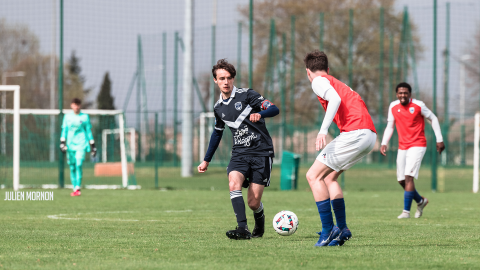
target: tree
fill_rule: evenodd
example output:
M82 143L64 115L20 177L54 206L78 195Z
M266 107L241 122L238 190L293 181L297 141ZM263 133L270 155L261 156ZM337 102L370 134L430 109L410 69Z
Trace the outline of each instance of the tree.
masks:
M81 88L83 92L82 107L84 108L88 108L92 106L92 102L89 102L83 99L92 91L92 87L88 87L88 88L84 86L86 79L81 73L82 69L80 65L81 60L76 54L75 50L73 50L70 57L67 61L65 68L67 72L68 78L68 83L76 86ZM65 83L67 83L67 78L65 78ZM65 90L69 90L66 87Z
M324 12L324 24L323 49L329 57L330 74L347 83L349 79L348 59L349 53L349 9L354 9L352 42L353 54L353 71L352 82L349 86L360 94L371 112L375 115L379 113L378 89L380 83L384 83L384 91L394 91L388 88L388 59L389 37L393 35L396 54L401 40L403 13L396 14L394 8L394 0L375 1L371 0L324 0L320 2L316 0L266 0L255 1L254 12L254 51L255 61L253 83L253 87L261 92L265 85L267 68L269 60L270 20L275 19L276 30L274 36L277 45L273 53L275 70L275 76L274 89L263 89L273 93L267 98L276 99L273 103L280 104L278 90L279 78L285 78L287 85L287 107L291 107L289 103L290 81L289 77L292 60L295 67L295 123L310 123L317 119L320 106L316 100L306 77L303 58L306 53L319 48L320 31L319 22L320 13ZM384 8L384 65L384 82L379 82L380 34L380 6ZM295 59L290 55L291 33L291 15L296 15L295 34ZM416 54L420 55L421 49L414 24L410 23ZM286 59L281 62L282 40L282 34L286 34ZM249 6L240 6L240 11L248 26ZM277 74L278 68L283 66L285 62L286 74ZM389 102L385 99L385 105Z
M0 73L7 71L17 71L13 69L18 63L27 57L39 53L39 41L37 36L29 30L27 26L19 24L16 25L8 24L5 19L0 19Z
M104 77L100 91L97 97L97 108L100 109L111 110L115 109L114 103L114 99L111 94L111 81L109 77L109 73L107 71L104 76Z

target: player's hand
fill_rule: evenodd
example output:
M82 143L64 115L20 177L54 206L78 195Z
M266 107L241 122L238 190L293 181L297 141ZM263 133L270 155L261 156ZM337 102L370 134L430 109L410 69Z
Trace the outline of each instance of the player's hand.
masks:
M326 135L324 134L318 134L316 140L316 151L320 151L324 147L326 146Z
M442 152L445 148L444 142L440 142L436 144L436 148L438 153L441 154Z
M209 162L205 161L204 161L196 168L198 168L198 172L201 173L202 173L206 172L209 165Z
M97 150L95 146L95 142L94 144L93 139L90 143L91 151L91 156L94 157L96 156Z
M388 145L381 145L380 151L383 156L386 156L387 146Z
M258 113L254 113L250 115L250 121L254 123L259 121L261 119L261 115Z
M62 141L61 139L60 148L63 153L65 153L67 151L67 147L65 142L64 140Z

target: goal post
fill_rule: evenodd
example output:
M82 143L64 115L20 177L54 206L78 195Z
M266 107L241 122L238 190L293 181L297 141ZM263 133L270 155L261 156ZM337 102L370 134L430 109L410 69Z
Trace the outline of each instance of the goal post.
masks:
M14 126L13 131L13 188L16 192L19 188L20 178L20 86L16 85L0 85L0 91L4 99L6 92L13 92L13 110L10 111L13 115L13 122ZM2 130L2 134L6 132L5 130ZM1 135L4 136L4 134Z
M108 136L106 136L112 134L116 134L120 135L120 130L122 129L103 129L102 132L102 163L106 163L107 161L107 154L108 150L107 146ZM131 159L131 160L134 164L136 161L136 143L135 145L136 132L134 128L125 128L123 133L131 135L130 136L130 148L128 153L125 154Z
M474 154L473 161L474 159L473 184L473 191L474 193L478 193L479 189L479 174L480 152L479 148L480 132L480 111L475 114L474 126L475 124L474 131Z
M0 179L0 184L2 188L10 186L11 177L13 172L13 190L24 188L58 188L58 183L56 162L52 162L50 155L50 149L51 131L49 125L52 118L58 118L61 110L55 109L20 109L19 87L9 86L0 86L0 93L4 91L14 91L14 109L0 109L0 116L7 119L9 123L2 135L6 135L8 141L6 154L1 157L0 169L1 173L0 178L4 177L3 186ZM118 130L119 135L115 140L115 158L121 166L121 174L109 177L95 177L93 168L94 161L85 160L84 166L84 180L82 184L87 188L95 188L108 187L136 189L141 188L134 183L129 183L129 177L135 179L134 175L129 175L128 160L126 153L125 125L124 114L122 110L106 110L82 109L81 112L90 116L93 134L96 142L100 147L102 143L101 131L106 127ZM63 113L72 113L72 110L64 109ZM55 160L65 157L57 154Z

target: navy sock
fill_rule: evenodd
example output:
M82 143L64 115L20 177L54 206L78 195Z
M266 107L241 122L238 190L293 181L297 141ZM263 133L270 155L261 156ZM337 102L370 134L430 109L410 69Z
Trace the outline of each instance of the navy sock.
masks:
M414 192L414 196L413 198L416 202L417 204L421 202L422 200L423 199L417 191L416 189Z
M406 211L410 211L413 198L414 198L415 191L405 191L404 194L404 210Z
M230 191L230 196L232 204L236 217L238 225L238 227L247 227L247 220L245 210L245 205L242 194L241 190Z
M334 225L333 220L332 211L331 213L330 199L325 200L317 202L316 203L322 224L322 233L329 234L333 228Z
M341 230L347 227L346 223L346 219L345 208L344 198L339 198L341 199L335 199L331 201L331 203L333 210L335 214L336 222L337 220L337 225L339 228Z

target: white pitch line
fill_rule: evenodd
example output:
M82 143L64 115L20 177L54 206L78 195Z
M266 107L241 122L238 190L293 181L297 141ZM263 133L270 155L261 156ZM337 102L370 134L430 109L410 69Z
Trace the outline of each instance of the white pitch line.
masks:
M134 211L108 211L106 212L99 212L87 213L65 214L49 215L46 217L50 219L77 220L83 220L104 221L111 221L132 222L137 222L142 220L130 219L117 219L95 218L73 218L67 217L65 216L72 215L78 215L99 214L109 214L130 213L138 213ZM166 210L164 211L159 211L157 212L173 213L177 213L192 212L192 210ZM150 222L156 222L161 220L144 220Z

